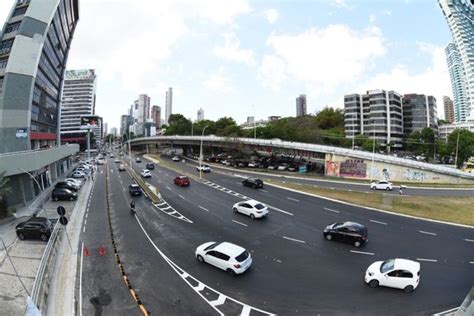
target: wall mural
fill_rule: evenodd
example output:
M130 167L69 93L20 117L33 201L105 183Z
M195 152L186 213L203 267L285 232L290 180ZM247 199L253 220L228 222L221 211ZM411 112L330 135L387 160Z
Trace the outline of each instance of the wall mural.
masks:
M326 175L329 176L334 176L338 177L340 175L339 170L339 164L338 162L330 161L326 161Z
M427 178L424 172L422 171L407 169L406 170L403 174L404 179L408 180L409 181L426 181L427 179Z
M367 167L366 163L362 160L353 159L349 159L342 162L341 161L340 166L339 175L342 177L347 177L364 178L366 177Z

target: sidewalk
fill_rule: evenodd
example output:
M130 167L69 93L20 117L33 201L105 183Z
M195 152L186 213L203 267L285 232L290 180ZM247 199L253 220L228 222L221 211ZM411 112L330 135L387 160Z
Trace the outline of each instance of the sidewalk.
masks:
M92 186L92 181L87 181L79 192L80 194L77 202L64 201L56 202L49 199L52 188L45 190L39 198L33 203L31 207L25 207L17 211L16 217L5 221L0 226L0 237L4 240L9 254L18 273L21 280L25 286L26 292L16 275L12 265L6 254L2 244L0 243L0 314L12 316L21 315L25 315L27 296L31 294L36 274L42 258L43 253L48 243L37 240L33 240L29 239L22 241L17 238L15 230L15 226L24 221L37 212L37 216L52 218L59 218L56 210L59 205L65 206L66 211L66 215L69 219L75 213L80 200L84 199L88 196ZM42 211L37 208L41 199L47 200L45 201Z

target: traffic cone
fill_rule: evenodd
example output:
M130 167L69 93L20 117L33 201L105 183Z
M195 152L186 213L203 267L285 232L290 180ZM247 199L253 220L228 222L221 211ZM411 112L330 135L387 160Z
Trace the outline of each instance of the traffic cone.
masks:
M87 246L84 246L84 256L90 256L89 250L88 250Z
M99 254L100 256L104 256L105 254L105 248L101 245L100 244L99 250Z

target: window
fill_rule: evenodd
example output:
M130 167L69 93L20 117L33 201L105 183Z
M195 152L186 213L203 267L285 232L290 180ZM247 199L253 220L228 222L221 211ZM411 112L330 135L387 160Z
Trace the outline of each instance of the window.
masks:
M15 22L17 23L12 23L8 24L6 28L5 33L8 33L16 31L20 26L21 22Z
M413 274L410 272L405 270L404 269L401 273L400 277L405 278L413 278Z
M389 259L391 260L384 261L381 266L380 269L381 273L386 273L388 271L392 270L394 266L394 259Z
M5 59L0 59L0 69L2 69L6 67L8 60L8 58L3 58Z
M215 251L215 256L220 259L226 261L228 261L230 258L231 257L227 255L219 252Z
M247 251L244 251L244 252L240 254L240 255L235 258L238 262L242 262L246 260L250 255Z
M16 9L15 9L12 15L12 17L19 16L19 15L23 15L26 11L28 7L21 7Z
M2 92L3 86L4 77L0 77L0 94Z
M402 273L402 271L400 270L393 270L395 271L390 271L392 272L388 273L388 276L393 277L401 277Z

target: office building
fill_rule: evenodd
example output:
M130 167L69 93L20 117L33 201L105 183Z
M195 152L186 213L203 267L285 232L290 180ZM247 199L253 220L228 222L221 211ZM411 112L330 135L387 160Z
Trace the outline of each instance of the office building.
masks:
M203 121L204 119L204 111L201 107L197 112L197 122Z
M451 81L453 90L455 119L458 122L463 122L469 120L474 120L474 26L474 1L464 0L438 0L439 5L445 17L452 34L454 47L458 54L459 70L458 77L451 75ZM457 91L461 85L465 85L462 92L465 95L458 101L459 96L456 95ZM448 65L451 74L450 57L447 53ZM446 49L448 54L451 49Z
M120 133L120 137L122 137L125 135L123 134L128 134L130 125L133 125L134 121L133 117L129 115L122 115L121 118Z
M103 137L107 137L106 136L108 132L108 123L104 123L103 133Z
M159 129L161 126L161 107L156 105L153 105L151 111L151 118L153 123L154 123L156 128Z
M439 126L439 138L446 141L450 134L456 129L464 129L469 130L469 131L474 133L474 121L470 121L472 122L467 122L457 123L442 125Z
M271 121L276 121L282 118L280 117L282 116L269 116L268 119L268 121L273 122Z
M166 92L165 109L165 124L169 125L168 124L169 122L168 123L169 118L172 113L172 108L173 98L172 87L169 87L168 91Z
M453 102L448 96L443 96L443 102L445 119L447 122L452 123L455 121Z
M110 130L110 134L115 137L117 137L118 132L116 127L112 127Z
M391 145L396 148L402 147L403 133L402 95L394 91L376 90L371 90L364 94L350 94L344 96L345 133L347 138L355 137L360 134L366 135L368 138L375 139L379 145L384 146Z
M307 103L306 94L301 94L300 96L296 98L296 116L302 116L307 115Z
M454 43L449 43L445 50L447 59L448 69L450 77L454 102L454 118L455 122L461 122L465 121L468 115L469 111L469 104L466 77L464 73L463 67L458 49Z
M433 129L436 133L438 129L438 120L436 99L432 96L427 96L423 94L405 94L403 97L403 124L404 134L407 136L416 131L420 131L427 127Z
M7 203L11 206L25 204L47 188L70 167L72 157L80 148L76 145L60 146L60 103L67 58L72 39L79 16L78 0L58 0L54 1L30 0L15 0L0 35L0 166L10 180L10 186L15 189L7 197ZM2 156L1 153L10 153Z
M144 136L144 126L147 121L150 117L150 97L145 94L141 94L138 99L134 101L131 112L134 120L132 130L135 136Z

